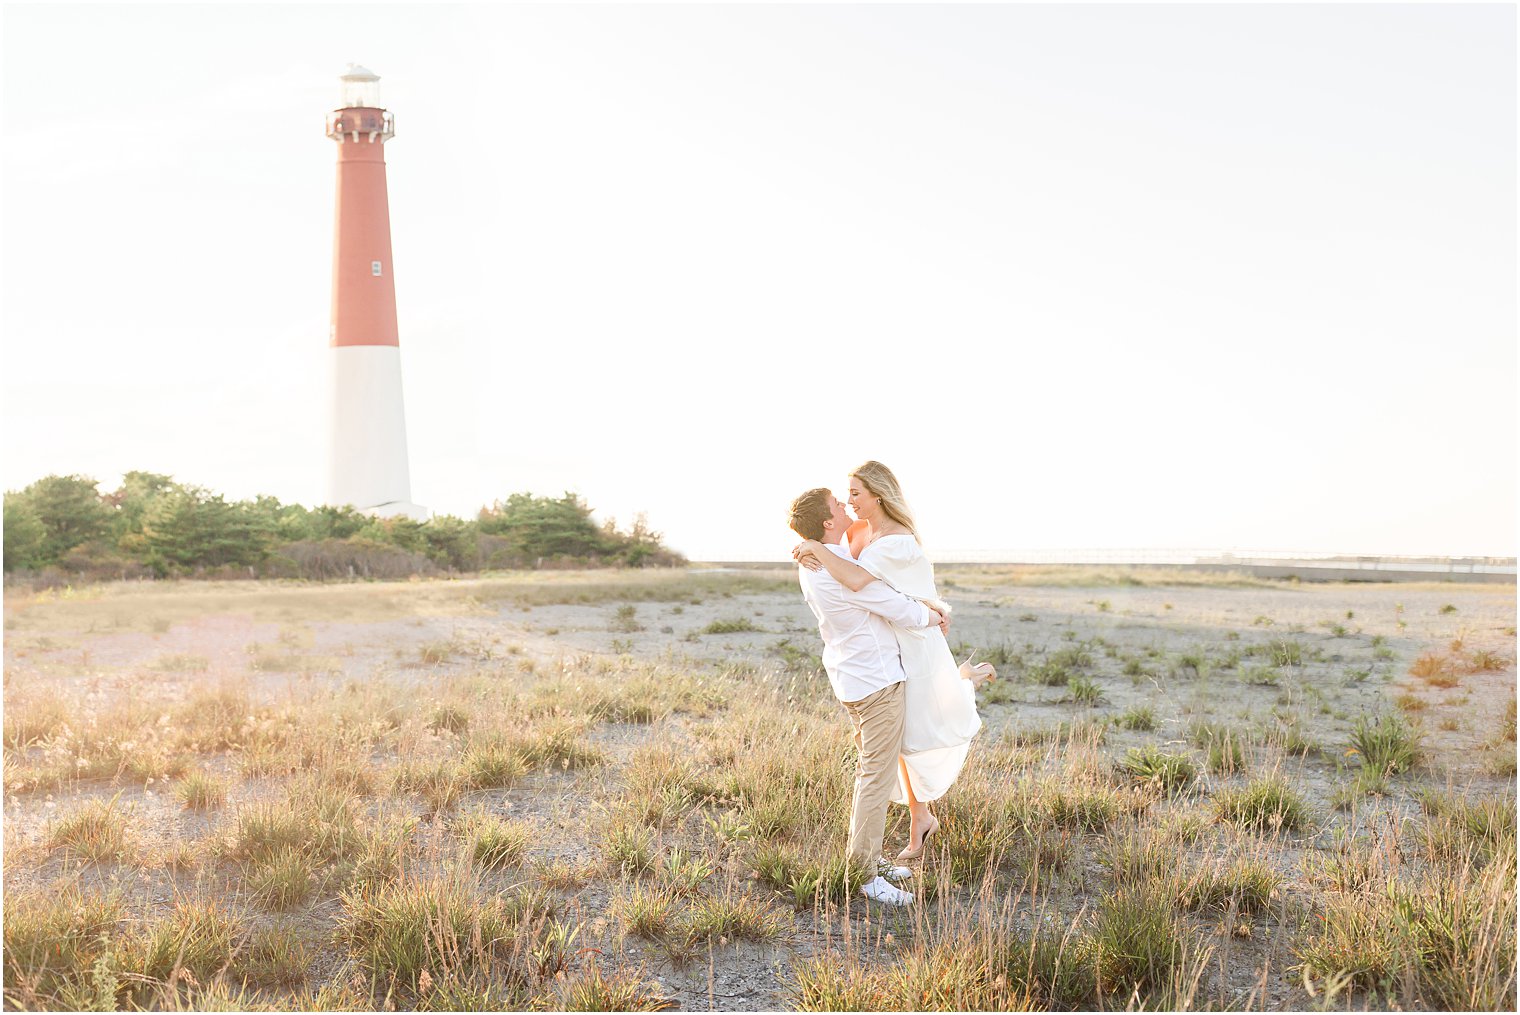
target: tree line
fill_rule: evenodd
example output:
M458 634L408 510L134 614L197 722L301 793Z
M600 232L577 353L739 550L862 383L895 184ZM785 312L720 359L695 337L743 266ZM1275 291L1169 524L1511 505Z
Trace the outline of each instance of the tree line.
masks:
M539 567L666 566L686 564L639 515L626 532L612 520L596 525L590 507L573 492L554 499L520 492L481 510L473 520L441 515L426 522L371 516L348 506L309 508L267 496L237 501L162 474L136 471L124 475L120 488L106 494L89 477L52 475L4 495L4 571L8 577L74 577L92 580L139 577L196 577L393 578L422 574Z

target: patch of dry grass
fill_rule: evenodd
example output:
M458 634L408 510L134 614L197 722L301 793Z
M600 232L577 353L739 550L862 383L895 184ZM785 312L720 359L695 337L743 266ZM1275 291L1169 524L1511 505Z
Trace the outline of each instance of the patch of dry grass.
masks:
M25 1009L49 1008L56 1009L85 1008L91 992L87 981L99 958L109 950L111 940L123 920L124 906L119 895L83 891L73 884L61 890L49 887L22 892L8 891L4 909L4 939L5 997L7 1006Z
M111 582L79 589L7 593L7 610L30 632L113 630L124 628L155 631L211 614L242 614L257 623L282 623L298 617L306 624L335 621L368 622L479 615L491 612L499 605L597 604L611 602L679 602L724 595L748 595L795 591L795 571L779 567L728 574L692 574L686 569L609 571L605 570L512 572L467 579L409 583L360 582L328 584L280 581Z
M47 843L51 849L90 863L125 862L133 856L132 841L133 837L128 827L129 815L119 806L116 797L109 800L93 800L61 818L48 832Z
M210 667L210 659L206 655L191 653L162 655L150 664L150 668L158 672L171 673L198 673L207 671Z
M1048 700L993 711L956 787L934 805L942 825L912 886L919 903L905 912L865 903L843 854L855 757L848 728L821 674L764 645L750 658L495 654L469 634L408 636L406 658L360 680L300 671L322 618L443 618L553 602L600 605L607 617L652 628L669 610L636 604L719 599L693 626L748 612L724 596L796 588L790 568L770 576L574 575L396 586L191 588L32 604L37 636L72 637L55 618L123 614L119 629L189 620L209 594L282 629L261 651L296 668L205 679L197 660L152 666L158 675L49 696L39 670L6 687L6 789L63 793L58 819L27 845L7 828L6 897L6 998L9 1007L654 1010L672 1003L639 962L654 949L662 981L687 981L681 1004L704 993L707 971L752 962L758 941L779 978L755 1003L820 1009L973 1010L1260 1007L1257 978L1287 979L1292 1003L1310 1006L1304 979L1339 1006L1503 1007L1513 995L1514 793L1424 793L1416 822L1369 836L1356 825L1433 782L1431 770L1397 762L1410 738L1364 723L1354 798L1344 811L1324 807L1323 768L1338 761L1358 710L1348 707L1328 734L1314 709L1345 708L1322 679L1343 677L1285 606L1269 642L1246 626L1237 647L1189 630L1183 644L1123 642L1124 625L1139 624L1122 585L1079 613L1103 633L1066 627L1057 608L987 620L1009 686L1039 696L1080 677L1114 698L1084 709ZM75 787L154 780L173 769L168 791L196 815L167 811L203 834L165 840L142 823L150 808L100 802L87 820ZM115 878L135 890L124 899L35 884L59 860L72 878ZM1471 690L1508 655L1465 639L1456 672ZM1202 707L1134 696L1147 680L1184 683ZM1512 748L1513 704L1504 716L1460 724ZM1273 711L1210 707L1209 693L1237 688ZM182 886L177 902L150 902L135 888L150 875ZM1250 685L1246 655L1273 657L1275 681ZM908 830L894 808L884 849L893 854ZM789 621L766 608L764 626L788 637ZM81 874L77 863L135 863ZM977 587L976 573L954 574L957 587ZM1135 571L1130 590L1154 580Z
M1455 638L1443 649L1430 649L1419 655L1410 666L1409 673L1432 687L1449 688L1461 685L1463 675L1502 671L1514 663L1513 657L1492 648L1469 648L1465 632Z
M566 948L573 938L548 909L522 895L503 897L484 891L476 881L458 876L450 878L403 881L345 894L337 935L380 994L394 992L432 1007L441 990L452 1002L503 986L517 998L563 969Z
M14 694L7 687L4 714L4 744L8 752L23 750L58 733L67 727L70 711L69 705L58 696L35 693L24 695Z
M1355 989L1373 990L1404 1005L1449 1010L1506 1010L1514 1004L1516 903L1512 840L1508 860L1476 871L1468 867L1448 868L1377 882L1326 898L1308 932L1293 944L1304 977L1320 986L1330 1001Z

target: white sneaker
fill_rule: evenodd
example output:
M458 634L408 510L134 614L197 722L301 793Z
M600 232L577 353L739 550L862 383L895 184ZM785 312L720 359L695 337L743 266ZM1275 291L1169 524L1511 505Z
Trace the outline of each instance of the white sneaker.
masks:
M914 902L914 895L896 887L883 878L879 876L862 886L861 893L871 900L892 906L907 906Z
M884 858L879 860L877 870L878 876L894 882L907 880L913 876L913 870L907 866L894 865Z

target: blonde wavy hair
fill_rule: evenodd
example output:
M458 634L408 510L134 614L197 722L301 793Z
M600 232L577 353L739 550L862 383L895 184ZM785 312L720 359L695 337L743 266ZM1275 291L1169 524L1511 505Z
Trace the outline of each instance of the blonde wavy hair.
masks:
M920 543L922 542L898 480L889 468L880 462L869 460L849 473L850 478L858 479L870 494L876 497L886 515L909 530Z

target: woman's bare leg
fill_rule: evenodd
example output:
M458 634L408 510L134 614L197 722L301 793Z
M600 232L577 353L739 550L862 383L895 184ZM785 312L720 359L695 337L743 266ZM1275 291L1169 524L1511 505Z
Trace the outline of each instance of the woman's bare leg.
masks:
M927 803L919 801L915 796L905 761L900 756L899 761L901 775L906 791L910 813L910 833L908 846L910 850L918 848L923 834L932 826L932 817Z

